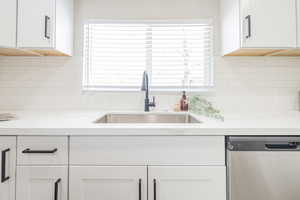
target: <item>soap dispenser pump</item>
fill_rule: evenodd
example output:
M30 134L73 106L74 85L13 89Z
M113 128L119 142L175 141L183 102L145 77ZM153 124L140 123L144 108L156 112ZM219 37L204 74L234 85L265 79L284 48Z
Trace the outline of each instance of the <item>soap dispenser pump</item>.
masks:
M180 110L183 111L188 111L188 100L186 94L185 90L184 92L183 90L182 95L180 102Z

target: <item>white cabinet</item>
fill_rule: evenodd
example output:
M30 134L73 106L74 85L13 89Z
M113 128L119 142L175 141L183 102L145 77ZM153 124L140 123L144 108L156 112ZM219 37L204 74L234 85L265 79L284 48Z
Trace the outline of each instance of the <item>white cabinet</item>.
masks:
M70 166L70 200L96 200L100 199L111 200L180 200L184 199L195 200L203 199L216 200L226 200L226 170L225 166L148 166L148 179L147 176L147 166ZM148 192L148 199L147 196L147 190Z
M297 11L296 4L296 0L222 0L221 5L222 40L222 55L269 55L291 48L297 48L297 19L296 15Z
M70 200L96 200L100 199L111 200L180 200L184 199L195 200L203 199L216 200L226 200L226 177L224 137L220 136L116 136L112 137L108 136L70 136Z
M184 199L195 200L201 199L218 200L226 200L226 177L224 137L220 136L101 136L71 136L69 142L66 136L20 136L16 137L0 137L0 146L2 153L2 164L4 171L4 179L9 176L10 178L0 185L0 200L97 200L101 199L108 200L180 200ZM14 177L16 163L16 184ZM68 154L70 150L70 159Z
M101 199L106 200L147 200L147 167L143 166L86 166L70 166L70 200L97 200Z
M18 33L17 46L20 48L24 48L45 55L72 55L73 37L73 0L61 0L57 1L53 0L18 0Z
M249 48L296 48L296 26L296 0L240 0L241 4L241 11L242 47Z
M1 165L1 169L0 173L1 177L0 184L0 200L15 200L15 178L16 158L16 137L12 137L0 136L0 152L1 152L0 156L1 160L0 159Z
M17 139L17 173L16 196L16 200L68 200L68 138L64 136L19 136Z
M1 29L0 34L0 47L8 48L12 48L16 47L16 36L17 12L17 0L0 0L0 25Z
M213 200L226 200L226 170L225 166L197 166L192 167L184 166L152 166L148 168L148 186L149 200L181 200L185 199L192 200L206 199Z
M300 47L300 0L297 0L297 40L298 38L297 43L297 47Z
M55 20L55 0L19 0L18 11L18 46L21 47L47 48L50 48L54 46Z
M66 166L17 166L17 186L16 199L19 200L68 200L67 194L68 188L68 167Z

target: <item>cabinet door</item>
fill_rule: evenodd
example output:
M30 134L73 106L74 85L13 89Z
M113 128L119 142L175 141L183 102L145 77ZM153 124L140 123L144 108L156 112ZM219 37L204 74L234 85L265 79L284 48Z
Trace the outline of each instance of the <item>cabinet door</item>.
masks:
M18 7L18 47L33 48L39 47L40 48L48 48L53 47L54 42L55 22L55 0L19 0Z
M298 22L297 27L297 40L298 38L297 45L298 49L300 46L300 0L297 0L297 24Z
M147 167L104 166L95 166L91 167L87 166L70 166L70 200L136 200L147 200Z
M226 200L226 172L225 167L221 166L216 167L212 166L194 167L187 167L175 166L173 167L149 167L148 174L149 200L181 200L185 199L192 200L206 199L213 200Z
M3 47L16 47L16 34L17 14L17 1L15 0L0 0L0 25L1 29L0 34L0 46Z
M275 48L296 47L296 37L297 30L296 32L296 0L241 0L241 23L242 47L257 48Z
M57 167L40 166L34 167L36 166L17 166L17 186L16 199L19 200L67 200L68 176L68 167L61 166Z
M16 138L14 137L9 137L1 136L0 139L0 163L1 161L0 169L1 167L0 173L1 177L0 178L0 200L14 200L15 198L15 177L16 157Z

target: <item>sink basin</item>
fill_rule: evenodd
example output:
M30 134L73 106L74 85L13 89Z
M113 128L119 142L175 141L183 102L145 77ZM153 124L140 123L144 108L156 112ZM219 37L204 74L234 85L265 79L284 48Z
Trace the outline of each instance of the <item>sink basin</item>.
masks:
M107 114L102 117L101 118L96 120L95 123L103 124L116 123L158 123L185 124L196 123L200 123L202 122L196 119L196 118L189 114L183 113L174 113L176 114L170 113L147 113L131 114L125 113L127 114L115 113L113 114Z

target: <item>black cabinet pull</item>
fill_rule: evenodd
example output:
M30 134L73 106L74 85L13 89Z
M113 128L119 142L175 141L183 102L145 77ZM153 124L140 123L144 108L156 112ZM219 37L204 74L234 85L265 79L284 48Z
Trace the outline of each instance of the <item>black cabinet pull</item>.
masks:
M142 200L142 179L139 179L139 200Z
M157 183L156 185L156 179L153 179L153 188L154 196L154 200L156 200L156 187Z
M56 148L52 150L32 150L28 148L24 150L23 149L22 153L27 154L52 154L58 151L58 149Z
M246 36L244 37L247 39L248 39L252 36L251 23L251 15L249 15L244 18L247 20L247 24L248 32Z
M6 153L10 151L9 147L8 149L2 151L1 156L2 156L1 165L1 183L5 182L5 181L9 180L10 177L8 176L6 176Z
M60 177L55 183L54 192L54 200L58 200L58 185L61 181Z
M50 39L50 36L48 34L48 22L50 19L50 17L49 16L45 16L45 24L44 37L48 39Z

